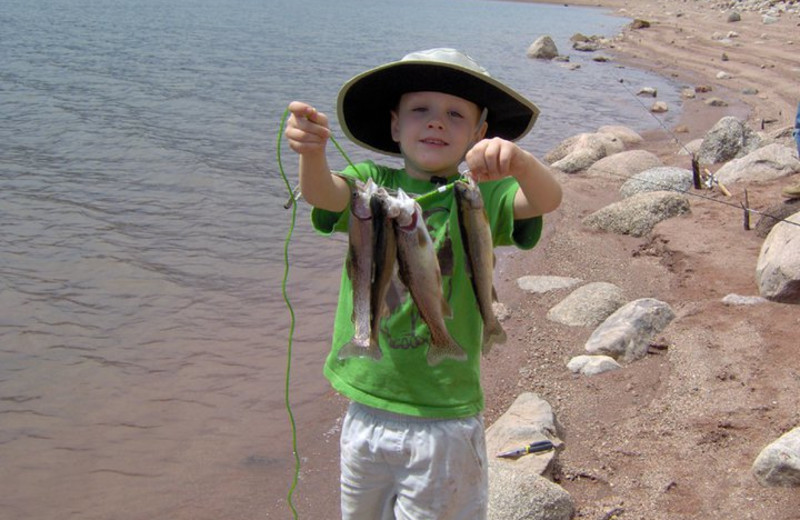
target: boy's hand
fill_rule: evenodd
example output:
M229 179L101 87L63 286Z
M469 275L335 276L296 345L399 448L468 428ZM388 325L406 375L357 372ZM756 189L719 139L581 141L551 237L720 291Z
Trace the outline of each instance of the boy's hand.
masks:
M535 157L512 142L499 138L483 139L467 152L465 159L471 175L476 182L498 180L511 175L517 180L520 188L514 197L514 219L525 219L549 213L558 207L562 198L561 188L549 168Z
M473 178L477 182L498 180L508 176L515 176L519 173L524 173L526 159L531 155L512 142L497 137L481 140L467 152L465 160Z
M288 108L291 114L287 122L285 134L291 149L300 155L313 154L324 154L327 141L330 135L327 116L319 112L313 107L303 102L292 101Z

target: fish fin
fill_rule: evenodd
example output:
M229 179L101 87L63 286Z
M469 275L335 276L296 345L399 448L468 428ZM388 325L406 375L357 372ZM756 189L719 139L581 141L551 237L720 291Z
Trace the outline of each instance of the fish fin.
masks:
M433 366L437 365L446 359L452 359L458 361L466 361L468 357L466 352L454 339L449 338L445 345L438 345L432 342L429 347L427 355L427 361L429 366Z
M337 356L340 361L355 357L366 357L371 358L377 361L383 357L379 347L376 342L371 341L367 344L363 344L354 338L351 341L341 347Z

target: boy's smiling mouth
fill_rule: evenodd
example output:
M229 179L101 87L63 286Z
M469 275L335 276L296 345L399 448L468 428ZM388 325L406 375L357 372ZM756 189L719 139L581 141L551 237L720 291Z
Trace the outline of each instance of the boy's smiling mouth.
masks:
M433 138L424 138L419 141L423 144L438 146L447 146L448 144L447 142L441 139Z

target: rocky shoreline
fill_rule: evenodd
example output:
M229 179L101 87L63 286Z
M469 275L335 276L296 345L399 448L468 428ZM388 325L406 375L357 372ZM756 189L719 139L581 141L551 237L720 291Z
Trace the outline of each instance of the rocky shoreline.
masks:
M596 215L627 198L623 178L604 174L613 166L581 166L560 175L565 188L565 205L548 220L542 243L531 253L510 252L500 261L499 292L509 316L504 323L512 340L484 364L489 435L519 396L533 396L552 409L560 449L546 472L570 498L548 486L537 487L554 501L549 515L530 508L526 517L509 511L508 502L527 508L516 492L507 496L495 485L495 502L505 504L493 518L726 518L800 518L800 501L794 477L766 482L764 461L777 461L795 449L800 416L794 398L800 390L800 372L795 335L800 322L797 305L771 302L762 297L757 268L767 234L745 229L743 212L736 207L747 197L748 205L768 212L785 203L780 196L782 186L800 181L796 152L788 169L770 178L732 178L729 188L713 183L677 204L682 209L656 220L640 232L590 224ZM643 132L641 142L628 143L605 160L628 153L692 175L691 156L679 152L689 143L703 139L718 122L731 117L760 138L791 151L786 129L791 126L799 98L795 40L800 22L794 2L631 1L571 2L613 8L618 14L648 22L646 28L628 28L606 48L618 63L633 64L676 78L697 94L684 99L678 127ZM585 354L596 323L582 323L572 315L556 320L554 310L571 295L575 285L613 287L611 300L632 302L653 299L669 307L672 320L651 334L632 362L623 355L611 371L582 372L587 365L573 361ZM568 279L574 282L538 293L523 288L534 280ZM733 160L704 159L708 178L715 179ZM496 475L513 476L504 462L492 461ZM670 206L662 202L649 205L643 213ZM591 307L584 299L570 313ZM641 223L641 209L638 217L626 221L629 225ZM740 21L729 21L733 6ZM489 438L488 443L503 444L503 439ZM793 229L781 241L792 242ZM675 182L688 181L682 173Z

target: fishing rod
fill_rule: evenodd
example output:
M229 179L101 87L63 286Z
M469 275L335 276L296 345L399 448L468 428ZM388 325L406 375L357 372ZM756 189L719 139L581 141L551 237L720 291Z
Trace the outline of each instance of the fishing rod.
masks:
M707 169L705 169L705 180L700 173L700 165L696 154L690 151L674 132L665 125L663 121L654 115L641 100L627 86L624 78L619 78L618 82L658 124L691 158L692 164L693 182L695 190L700 190L703 183L709 188L717 185L726 196L732 196L728 189ZM773 215L756 209L749 206L747 190L744 191L745 201L736 203L718 199L692 191L687 190L645 179L638 179L640 182L709 201L743 210L745 218L745 230L750 230L748 214L757 214L771 219L776 222L783 222L800 227L800 223ZM633 179L634 177L607 170L600 169L599 172L628 180Z

